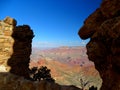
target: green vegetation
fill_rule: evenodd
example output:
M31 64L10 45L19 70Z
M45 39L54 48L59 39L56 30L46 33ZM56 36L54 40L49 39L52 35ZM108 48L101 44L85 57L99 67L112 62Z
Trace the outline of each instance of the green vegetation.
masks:
M40 68L34 67L30 70L30 74L31 80L35 81L39 81L44 80L51 82L55 82L55 80L51 77L50 70L51 69L49 69L45 66L41 66Z

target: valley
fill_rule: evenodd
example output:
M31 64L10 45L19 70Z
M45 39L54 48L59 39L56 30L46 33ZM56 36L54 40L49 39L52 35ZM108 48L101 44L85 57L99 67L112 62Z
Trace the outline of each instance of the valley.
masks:
M31 54L30 68L35 67L46 66L51 70L51 74L53 78L54 78L56 83L58 83L62 85L74 85L81 88L82 85L80 84L84 84L86 83L88 84L83 87L87 88L93 85L98 87L99 89L101 85L101 80L98 73L95 68L93 63L90 61L89 60L86 54L86 48L82 46L73 47L69 47L65 46L66 47L61 47L48 49L44 49L44 50L36 48L33 48L32 55ZM83 82L80 81L82 78Z

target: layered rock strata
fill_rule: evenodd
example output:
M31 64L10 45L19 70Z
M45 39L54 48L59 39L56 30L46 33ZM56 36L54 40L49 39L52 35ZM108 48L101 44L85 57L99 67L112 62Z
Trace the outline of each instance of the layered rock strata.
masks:
M86 47L87 47L87 52L89 59L95 63L95 66L98 71L99 71L100 75L103 80L103 81L102 85L101 90L120 90L120 0L103 0L102 4L101 4L100 8L99 8L88 17L85 21L83 26L80 30L79 32L79 36L83 39L91 38L90 39L90 40Z
M33 35L34 37L33 32L29 26L27 25L20 26L16 26L17 23L16 20L13 19L9 17L5 18L5 20L1 21L0 22L0 90L82 90L74 86L70 86L58 85L57 83L49 82L43 80L39 82L35 82L28 80L27 80L29 77L29 63L31 51L31 46ZM25 79L26 77L27 79Z
M2 21L0 21L0 72L9 72L9 71L14 74L28 78L29 76L29 65L31 50L31 45L33 36L33 32L28 25L18 26L15 25L17 24L16 20L13 19L9 17L7 17Z

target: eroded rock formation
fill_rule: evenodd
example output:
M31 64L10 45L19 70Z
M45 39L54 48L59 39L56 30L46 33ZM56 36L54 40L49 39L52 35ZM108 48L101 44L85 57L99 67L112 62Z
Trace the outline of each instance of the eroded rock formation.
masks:
M9 72L9 71L14 74L21 76L23 76L27 78L29 77L29 72L28 74L29 68L29 63L31 51L31 45L33 36L33 32L32 31L28 25L18 26L15 25L17 24L16 20L13 19L9 17L7 17L2 21L0 21L0 72Z
M34 36L32 31L28 25L18 26L15 25L17 24L16 20L13 19L9 17L5 18L5 20L1 21L0 22L0 90L82 90L74 86L70 86L58 85L57 83L49 82L43 80L39 82L35 82L28 80L27 80L29 77L29 63L31 51L31 45L33 36ZM25 79L26 77L27 79Z
M67 86L61 85L63 86L56 84L58 83L53 83L45 81L44 80L39 82L35 81L37 82L31 82L33 81L26 80L22 77L17 76L9 73L1 73L0 76L0 90L82 90L74 86Z
M99 71L100 75L103 80L103 81L102 85L101 90L120 90L120 0L103 0L102 4L101 4L100 8L99 8L86 19L83 26L80 30L79 32L79 36L83 39L91 38L90 39L90 40L86 47L87 47L87 52L89 59L95 63L95 66L98 71Z

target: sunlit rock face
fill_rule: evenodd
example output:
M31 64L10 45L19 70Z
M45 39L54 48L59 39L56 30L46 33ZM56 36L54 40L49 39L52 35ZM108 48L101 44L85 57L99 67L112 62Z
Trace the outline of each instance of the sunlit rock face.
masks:
M90 39L90 40L86 47L87 47L87 52L89 59L95 63L95 66L98 71L99 71L100 75L103 80L103 84L102 85L101 90L120 90L120 0L103 0L102 4L101 4L100 8L99 8L85 20L83 27L81 28L79 32L79 36L83 39L91 38Z
M74 86L69 86L59 85L56 83L45 81L43 80L39 82L37 81L32 81L28 80L29 76L29 63L31 51L31 46L33 35L34 37L33 32L29 26L27 25L20 26L16 26L16 20L13 19L9 17L8 17L4 20L0 21L0 90L82 90Z
M17 24L16 20L13 19L9 17L7 17L2 21L0 21L0 72L9 72L9 71L14 74L21 76L23 76L27 78L29 77L28 70L29 72L29 63L31 51L31 45L33 36L33 32L32 31L28 25L18 26L15 25Z
M6 18L4 19L6 20L0 21L0 72L8 72L10 69L10 65L9 67L7 63L8 61L8 60L11 56L13 54L13 50L14 40L12 37L12 36L14 25L16 25L16 21L13 19L8 17Z

